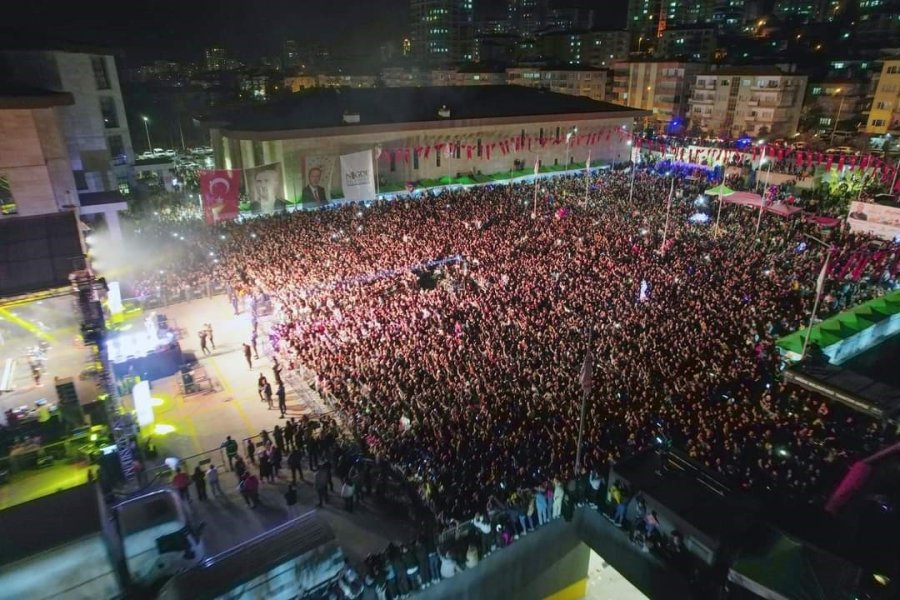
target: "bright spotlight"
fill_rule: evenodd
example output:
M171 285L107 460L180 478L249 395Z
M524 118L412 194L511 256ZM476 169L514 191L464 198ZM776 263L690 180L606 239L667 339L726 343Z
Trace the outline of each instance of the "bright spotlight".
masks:
M157 423L154 427L153 431L155 435L164 436L174 432L175 431L175 427L171 425L161 423Z

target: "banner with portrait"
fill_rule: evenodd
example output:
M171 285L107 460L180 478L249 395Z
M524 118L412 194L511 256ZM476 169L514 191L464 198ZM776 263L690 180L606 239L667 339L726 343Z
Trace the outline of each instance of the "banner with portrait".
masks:
M376 195L372 150L365 150L340 156L342 189L344 199L355 202L374 199Z
M305 156L302 163L302 173L301 177L302 183L301 202L307 207L320 206L330 202L335 160L335 156L317 155Z
M848 221L851 231L871 234L883 239L892 240L900 237L900 208L856 201L852 201Z
M199 185L201 192L201 203L204 219L207 224L214 224L235 219L239 214L240 170L200 170L199 175Z
M284 211L286 207L286 202L284 198L284 192L282 166L280 162L244 169L250 204L250 211L254 214L270 214Z

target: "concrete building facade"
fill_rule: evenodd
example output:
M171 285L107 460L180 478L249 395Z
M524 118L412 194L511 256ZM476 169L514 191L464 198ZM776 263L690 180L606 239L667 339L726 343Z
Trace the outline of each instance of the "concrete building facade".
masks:
M696 75L703 72L708 66L702 63L671 61L632 61L615 63L613 70L613 84L612 89L614 101L620 104L650 112L649 119L658 123L675 124L675 120L685 119L688 109L688 102Z
M708 134L728 138L737 137L744 133L754 136L788 137L796 133L801 115L807 80L807 76L784 73L775 67L747 67L743 68L727 68L697 76L690 102L690 115L691 125Z
M77 190L80 194L115 191L127 185L131 172L130 167L135 157L114 57L110 55L48 50L0 51L0 77L12 84L71 94L74 100L73 104L58 108L60 128L65 141Z
M21 88L0 93L0 219L49 214L77 206L76 187L61 126L61 109L74 103L71 94Z
M607 74L605 70L581 66L569 68L535 68L519 67L507 69L507 84L533 88L541 88L557 93L585 97L601 101L606 100Z
M896 136L900 131L900 58L883 61L881 71L873 82L874 92L868 112L865 129L865 133L881 135L888 133Z
M290 105L261 105L209 117L202 124L209 128L217 168L242 169L245 175L256 167L277 165L282 175L282 197L292 201L301 197L306 169L311 165L320 166L323 184L332 198L340 195L339 156L377 147L382 152L375 164L382 186L433 178L503 172L534 164L536 158L546 165L565 164L566 155L573 162L584 162L590 149L594 164L627 160L631 151L624 138L610 133L630 127L641 112L601 102L539 90L519 89L508 86L468 86L460 87L392 88L341 91L321 90L290 100ZM460 144L460 148L449 155L434 150L436 144ZM519 150L501 149L500 143L517 137L523 144ZM575 130L581 138L567 146L566 134ZM603 131L605 136L596 136L590 146L586 140L588 134ZM414 148L432 148L428 153L414 152Z

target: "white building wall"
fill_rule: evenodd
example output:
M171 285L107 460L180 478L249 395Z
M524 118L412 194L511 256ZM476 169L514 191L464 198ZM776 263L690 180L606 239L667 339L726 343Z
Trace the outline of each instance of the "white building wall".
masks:
M590 148L593 165L629 160L630 148L614 130L633 127L633 119L623 117L604 119L580 119L561 121L549 120L543 123L416 129L392 132L285 139L273 141L275 149L270 156L281 163L284 176L284 197L292 200L298 197L304 185L302 170L306 158L327 157L332 164L331 186L324 180L323 185L330 190L332 197L340 197L339 155L380 147L385 151L384 158L375 162L381 183L401 184L405 182L475 173L490 174L513 170L515 160L523 161L525 169L532 168L537 157L543 165L565 164L566 156L565 134L577 126L579 136L601 131L605 134L590 147L584 142L577 145L573 139L569 147L570 162L584 163ZM532 149L504 154L497 146L492 150L490 160L487 156L486 145L522 135L533 138ZM388 152L393 149L412 148L428 145L432 147L427 158L420 156L417 164L411 153L408 163L402 156L396 159L392 167ZM434 145L449 142L462 144L460 158L441 156L439 167ZM241 148L243 165L252 166L252 141L235 139L232 146ZM467 158L466 145L477 146L479 139L482 145L482 157L474 150L472 160ZM560 143L540 146L537 140L541 134L549 141L556 138L558 128ZM223 141L227 146L228 132L222 132ZM608 130L610 140L604 139ZM227 162L217 166L227 167Z

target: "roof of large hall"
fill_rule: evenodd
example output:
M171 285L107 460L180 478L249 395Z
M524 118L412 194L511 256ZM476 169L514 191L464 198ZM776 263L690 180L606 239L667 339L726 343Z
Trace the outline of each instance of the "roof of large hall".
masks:
M610 117L641 116L645 111L578 96L566 95L535 88L503 85L481 86L408 87L386 88L315 88L264 104L254 104L223 110L199 117L198 121L205 126L233 131L266 132L376 125L384 125L518 117L584 114L593 116L605 113ZM359 122L345 123L344 115L359 114ZM450 111L450 117L438 115L443 106Z

